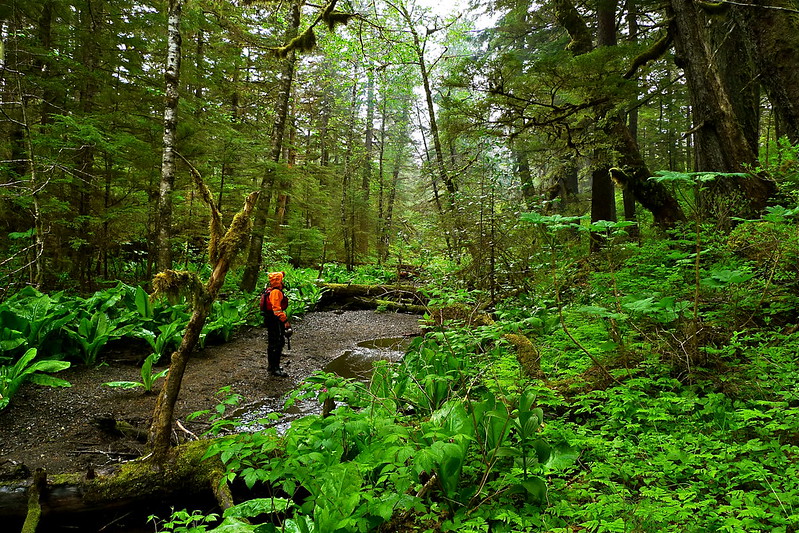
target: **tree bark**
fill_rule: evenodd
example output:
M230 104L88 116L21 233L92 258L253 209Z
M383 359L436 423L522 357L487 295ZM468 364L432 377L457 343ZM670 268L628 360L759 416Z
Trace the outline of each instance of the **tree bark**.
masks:
M716 56L717 51L713 47L706 31L707 17L698 6L695 0L670 0L674 39L678 65L684 69L688 83L692 106L696 152L696 170L714 172L745 172L756 164L757 156L742 125L747 122L736 110L736 105L729 92L742 88L729 86L723 77ZM723 180L720 185L738 190L741 203L746 206L741 214L753 214L763 209L774 190L774 183L757 176L751 176L734 180Z
M352 85L350 95L350 113L346 139L346 147L343 164L341 190L341 201L339 214L344 256L344 261L349 272L354 268L355 258L355 200L351 185L354 171L353 167L356 120L358 112L358 64L354 64L353 68Z
M616 221L615 190L611 178L609 165L599 162L597 167L592 170L591 222L606 221ZM604 232L590 232L590 244L589 248L592 253L598 252L603 246L605 240L605 236ZM606 160L606 154L601 154L600 162Z
M786 135L791 143L799 143L799 16L796 12L799 6L795 0L743 0L747 7L736 7L732 10L735 18L747 38L741 40L749 45L757 68L758 79L764 88L778 118L777 123L781 126L776 135Z
M629 188L622 189L624 218L627 221L636 223L637 224L627 229L632 240L639 240L640 232L637 222L636 207L635 197ZM625 0L625 7L629 38L632 43L637 43L639 30L638 15L636 0ZM627 122L628 130L632 139L637 145L638 141L638 106L634 104L627 114ZM635 79L636 87L638 84L638 78ZM635 99L639 98L637 90Z
M82 142L75 155L75 170L73 174L74 208L79 221L73 231L74 243L71 252L71 260L72 278L77 280L84 290L90 290L91 262L96 247L91 238L94 232L90 219L92 215L92 200L95 195L95 161L96 145L91 142ZM79 110L82 117L90 117L96 113L96 97L99 90L98 80L101 49L99 42L103 29L103 2L99 0L86 0L79 11L80 40L79 59L85 71L79 82Z
M158 200L158 213L157 250L158 256L157 269L162 271L172 268L171 238L172 234L172 196L176 170L175 161L176 139L178 120L179 88L182 37L180 28L182 13L183 0L169 0L168 9L168 47L165 74L165 100L163 146L161 176Z
M615 198L615 189L610 174L610 152L605 148L596 151L596 159L592 174L591 222L606 221L616 221L617 216ZM615 23L616 5L616 0L599 0L597 6L597 43L599 47L607 47L616 46L617 42ZM592 253L598 252L604 246L605 236L604 232L591 232L589 248ZM610 110L604 106L597 111L598 118L597 122L607 121ZM609 120L619 120L614 115Z
M243 291L251 292L255 289L261 268L264 237L267 226L269 207L272 190L275 184L275 167L270 165L265 171L260 186L261 195L255 210L251 236L249 242L249 251L240 286ZM280 160L283 149L283 142L286 126L296 63L296 54L295 50L290 50L283 61L277 100L275 104L275 116L271 139L271 149L269 160L276 166ZM295 1L291 6L290 23L286 31L286 42L290 42L297 36L300 23L300 10L299 3Z

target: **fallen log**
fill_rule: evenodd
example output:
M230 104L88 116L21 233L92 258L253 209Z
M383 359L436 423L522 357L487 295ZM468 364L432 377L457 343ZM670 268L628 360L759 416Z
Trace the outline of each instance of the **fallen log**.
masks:
M203 458L213 440L200 440L179 445L172 450L167 461L162 464L154 462L151 455L137 460L121 464L111 472L86 474L78 473L47 477L46 483L31 483L31 479L3 482L0 486L0 518L12 523L26 520L31 523L59 517L124 510L142 511L148 506L176 500L197 499L215 503L219 508L226 509L234 504L233 495L225 479L225 470L218 456ZM33 505L34 498L39 503L38 507Z
M20 533L35 533L40 520L42 511L41 498L42 493L46 485L46 472L42 469L37 469L34 475L32 483L28 490L28 505L26 517Z
M406 284L384 285L352 284L320 283L316 285L323 290L317 308L373 309L380 306L386 306L386 302L392 302L393 310L412 313L424 312L427 299L418 287Z
M429 311L426 305L417 305L413 304L380 299L375 299L372 301L375 306L375 308L404 313L422 315Z

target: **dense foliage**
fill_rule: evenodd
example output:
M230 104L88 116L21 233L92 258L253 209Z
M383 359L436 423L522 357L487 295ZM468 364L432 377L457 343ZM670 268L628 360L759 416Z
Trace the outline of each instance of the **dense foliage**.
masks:
M72 365L98 366L115 342L141 345L141 380L105 385L158 390L165 356L190 328L191 302L152 301L149 282L159 270L225 281L194 330L198 346L227 341L241 325L257 323L254 303L263 269L289 270L291 315L309 311L321 296L316 281L378 283L405 278L423 287L431 302L426 329L400 364L380 364L369 385L319 373L286 400L319 401L325 414L295 421L284 434L273 429L245 431L223 415L239 398L225 396L212 417L213 450L226 466L227 480L261 495L224 511L186 510L153 520L157 531L751 531L796 532L799 521L799 368L799 277L799 25L797 0L775 0L768 10L753 2L659 2L475 0L458 15L437 15L412 0L322 3L197 0L10 0L0 13L0 411L26 386L69 386L54 374ZM236 242L250 242L244 260L212 273L223 238L207 231L207 206L214 205L214 229L226 227L244 197L253 198L253 220L242 220Z
M312 415L295 422L281 435L274 429L241 432L240 423L215 413L213 434L223 435L208 453L219 454L229 470L229 482L242 482L261 496L226 510L223 516L181 512L159 526L167 530L216 531L574 531L795 531L797 520L797 418L799 411L796 322L797 284L795 261L779 262L799 252L794 210L774 208L760 220L740 224L737 234L756 229L750 236L792 233L779 249L751 259L742 256L738 237L729 238L707 226L698 251L693 227L687 225L680 235L642 245L626 240L623 228L607 227L609 248L588 265L571 246L580 242L579 218L527 216L541 231L541 253L547 257L533 290L503 302L492 312L497 321L477 328L455 320L433 328L412 346L402 363L377 365L371 385L318 373L290 396L287 403L310 399L335 406L329 416ZM545 379L530 380L504 336L511 331L534 338ZM478 311L480 293L431 289L432 306L456 301Z

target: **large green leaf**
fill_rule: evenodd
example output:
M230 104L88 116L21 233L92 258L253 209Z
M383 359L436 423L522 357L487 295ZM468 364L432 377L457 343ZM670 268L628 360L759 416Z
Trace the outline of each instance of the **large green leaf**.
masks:
M26 339L20 331L7 328L8 327L3 327L0 331L0 352L8 352L16 349L26 343Z
M36 384L44 386L57 387L70 387L73 385L71 383L63 379L47 374L36 373L30 376L29 381Z
M134 299L136 308L141 317L147 319L152 319L154 315L153 306L148 294L144 290L141 286L138 286L136 290L135 297Z
M546 463L549 459L551 455L551 446L547 442L542 439L536 439L533 443L533 448L535 451L538 462L542 464Z
M527 492L533 502L538 503L542 503L546 501L547 487L546 482L538 476L532 476L520 484Z

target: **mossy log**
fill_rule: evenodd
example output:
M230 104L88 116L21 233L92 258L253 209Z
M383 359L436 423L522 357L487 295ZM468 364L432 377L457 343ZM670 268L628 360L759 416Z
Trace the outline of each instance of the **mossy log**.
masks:
M427 312L428 308L423 305L417 305L409 303L396 302L388 300L375 299L371 301L374 304L375 308L384 309L386 310L411 314L417 314L421 315Z
M324 291L317 305L318 308L374 309L380 306L387 306L386 302L392 302L393 310L415 313L424 312L427 301L418 288L411 285L384 285L350 284L319 283L318 287Z
M148 503L160 503L180 498L197 497L215 501L223 509L233 506L233 496L225 480L224 467L217 456L203 459L212 440L199 440L177 446L171 452L168 460L162 463L153 461L152 455L120 465L112 472L105 474L93 473L88 476L84 473L66 474L48 477L46 483L41 483L36 498L40 505L37 510L29 505L33 500L30 480L7 481L0 489L0 517L12 521L26 519L30 522L33 518L30 512L38 513L43 517L126 509L139 510Z
M37 469L34 475L32 483L28 490L28 502L26 518L20 533L35 533L38 526L42 511L41 498L43 492L46 486L46 472L42 469Z
M492 324L495 322L488 313L478 308L463 304L454 304L448 306L431 308L429 314L433 325L437 326L441 326L449 321L462 322L469 326L478 327Z
M516 349L516 356L520 366L526 375L533 378L540 379L544 377L540 364L540 353L533 343L526 336L519 334L506 334L502 337L509 342Z

